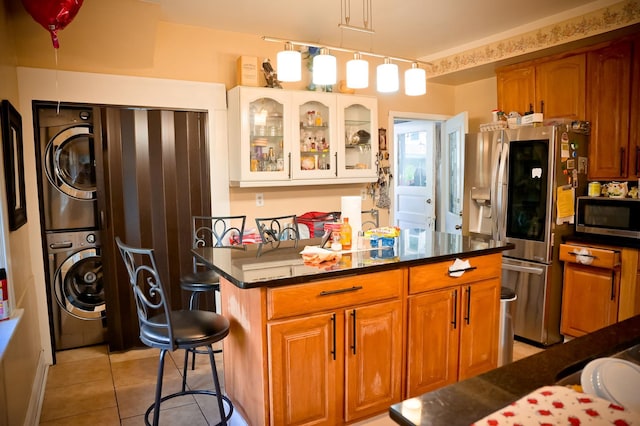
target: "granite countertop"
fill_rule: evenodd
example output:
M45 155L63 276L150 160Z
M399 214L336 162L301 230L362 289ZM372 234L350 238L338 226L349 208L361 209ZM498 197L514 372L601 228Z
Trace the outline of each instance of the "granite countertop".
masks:
M572 235L569 235L564 238L565 242L573 242L585 244L589 244L606 245L615 247L640 249L640 239L629 238L581 233L576 233Z
M501 252L507 249L514 248L512 244L479 237L472 237L436 232L420 229L403 229L392 247L342 252L340 260L336 262L314 266L305 264L300 253L307 246L320 245L320 238L300 240L296 248L293 241L282 241L278 248L259 244L244 245L241 249L201 248L191 250L194 255L239 288L270 287L295 284L356 274L383 271L400 267L416 265Z
M553 346L544 351L480 375L404 401L390 407L389 414L392 419L402 425L469 425L523 397L541 387L558 383L563 385L563 380L579 371L591 360L614 355L640 344L640 315L634 317L565 343Z

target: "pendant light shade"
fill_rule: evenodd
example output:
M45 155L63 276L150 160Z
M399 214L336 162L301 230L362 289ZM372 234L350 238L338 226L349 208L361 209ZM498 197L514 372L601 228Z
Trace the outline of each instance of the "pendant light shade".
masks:
M399 73L397 64L392 64L390 58L385 58L383 64L377 66L377 91L383 93L389 93L398 91L399 87Z
M278 80L286 82L295 82L301 80L301 52L294 50L292 43L286 42L284 50L277 53L277 74Z
M417 63L413 62L410 69L405 70L405 94L409 96L418 96L426 94L426 74L425 70L419 68Z
M354 53L354 58L347 62L346 68L347 78L347 88L358 89L367 88L369 83L369 66L368 62L362 59L360 53Z
M328 50L322 47L319 54L314 57L313 62L313 73L312 82L316 85L332 85L336 83L337 79L336 58L329 54Z

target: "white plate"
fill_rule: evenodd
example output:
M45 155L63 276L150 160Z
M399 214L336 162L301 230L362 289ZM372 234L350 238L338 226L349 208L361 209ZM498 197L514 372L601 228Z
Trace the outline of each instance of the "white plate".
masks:
M614 358L610 358L605 362L599 364L595 372L596 376L596 389L601 392L605 398L629 409L640 412L640 366L626 360Z
M584 392L593 395L601 397L603 396L598 392L596 380L596 372L600 365L605 362L611 358L599 358L590 362L586 365L582 371L581 376L581 385Z

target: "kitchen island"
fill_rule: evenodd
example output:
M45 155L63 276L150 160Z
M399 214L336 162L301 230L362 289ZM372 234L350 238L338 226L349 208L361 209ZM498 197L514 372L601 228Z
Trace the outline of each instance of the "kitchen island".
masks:
M500 242L414 229L402 231L393 246L365 250L341 252L338 259L317 265L305 264L300 253L304 247L319 244L319 239L300 241L296 248L292 242L281 242L279 248L249 244L241 250L202 248L193 253L221 275L221 311L231 322L230 334L223 342L225 388L235 407L250 425L277 424L343 424L361 420L387 411L390 405L450 383L491 370L497 366L501 252L513 246Z

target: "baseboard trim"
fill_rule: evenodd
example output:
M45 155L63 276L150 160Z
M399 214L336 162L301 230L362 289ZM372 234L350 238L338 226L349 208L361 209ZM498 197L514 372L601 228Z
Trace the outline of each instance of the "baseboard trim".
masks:
M44 350L40 350L36 373L34 378L29 405L25 418L24 426L30 426L39 424L43 400L46 388L46 381L49 364L45 361Z

